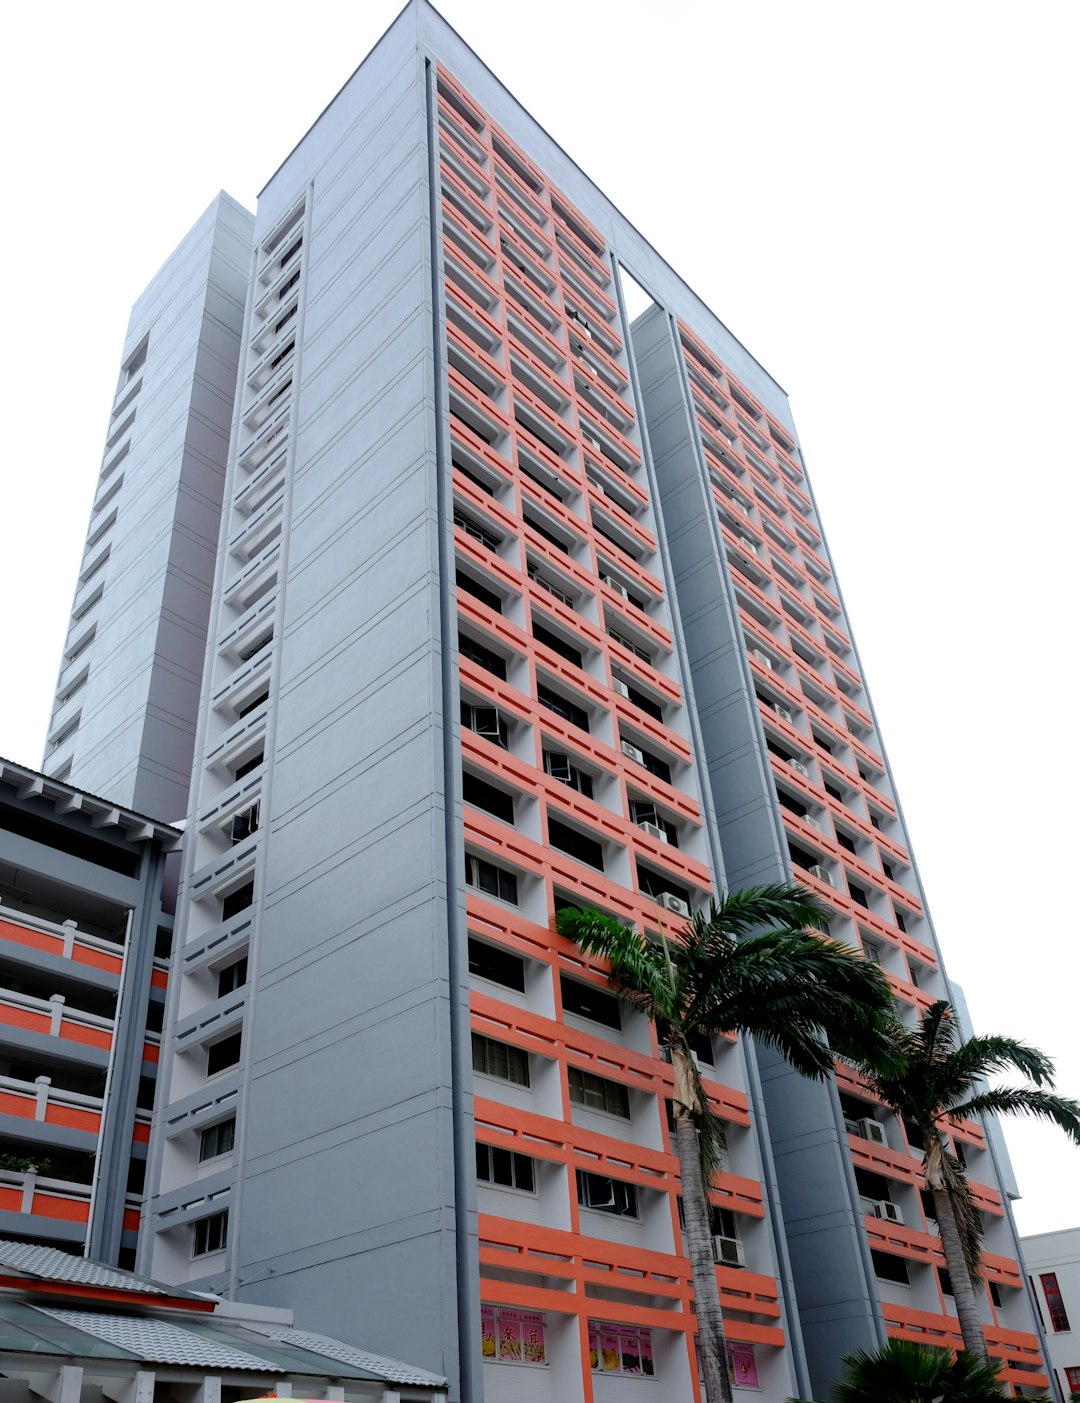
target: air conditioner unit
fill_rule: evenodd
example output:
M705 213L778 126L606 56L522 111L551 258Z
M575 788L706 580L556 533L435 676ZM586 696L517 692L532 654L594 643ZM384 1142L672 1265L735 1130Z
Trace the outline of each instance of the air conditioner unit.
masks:
M804 764L796 758L792 757L787 760L788 766L803 777L808 779L808 772Z
M816 830L821 831L821 825L818 819L810 814L805 814L801 816L804 823Z
M668 839L666 832L656 823L649 821L642 821L637 826L644 831L660 841L667 843Z
M786 722L791 723L793 719L792 714L788 708L778 703L772 703L772 708L777 716Z
M900 1208L889 1200L875 1202L874 1211L876 1217L898 1224L903 1224L903 1218Z
M772 671L774 665L770 656L758 648L751 649L752 656L758 660L761 664Z
M887 1144L884 1128L877 1120L871 1117L867 1117L857 1122L858 1128L856 1133L866 1140L883 1145Z
M739 1239L722 1236L713 1236L712 1241L713 1258L715 1262L725 1265L741 1267L745 1266L745 1251L743 1245Z
M641 764L644 762L644 756L642 751L631 743L624 740L621 743L621 749L623 754Z
M691 913L689 905L681 898L667 891L657 894L655 899L662 908L689 919Z
M814 865L809 868L810 874L827 885L834 886L834 881L829 871L821 865Z
M845 1116L844 1123L847 1133L854 1135L860 1135L860 1128L861 1122Z
M628 594L627 589L617 580L607 575L602 575L601 578L606 585L621 597L626 598Z
M612 685L614 691L623 697L629 699L630 691L628 684L620 678L613 678Z
M757 544L752 540L740 534L739 538L740 542L749 550L756 555L759 553Z

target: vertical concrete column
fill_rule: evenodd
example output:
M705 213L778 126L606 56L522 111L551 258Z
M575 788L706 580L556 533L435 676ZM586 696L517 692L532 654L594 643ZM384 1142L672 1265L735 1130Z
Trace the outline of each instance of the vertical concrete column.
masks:
M221 1403L221 1380L219 1376L208 1375L204 1378L200 1387L195 1391L193 1403Z
M54 993L49 1000L51 1007L51 1016L50 1033L54 1036L59 1036L66 1002L65 997Z
M37 1169L26 1172L23 1182L22 1199L20 1211L25 1214L31 1214L33 1209L33 1202L37 1181Z
M83 1370L80 1366L66 1365L61 1367L58 1377L56 1390L52 1395L52 1403L80 1403L81 1397Z
M78 929L77 922L70 919L63 922L64 931L63 952L65 958L71 958L73 952L74 940Z
M47 1076L40 1076L35 1079L36 1094L35 1121L45 1121L51 1084L51 1078Z

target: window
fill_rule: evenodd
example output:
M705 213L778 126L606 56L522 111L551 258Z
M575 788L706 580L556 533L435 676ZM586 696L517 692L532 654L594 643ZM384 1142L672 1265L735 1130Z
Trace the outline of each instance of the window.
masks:
M258 802L240 814L233 817L229 833L231 843L235 845L253 835L259 829L260 811L260 806Z
M591 1368L595 1370L653 1376L655 1371L650 1330L626 1326L588 1321L588 1332Z
M1039 1278L1047 1304L1052 1328L1056 1332L1070 1331L1071 1327L1058 1281L1056 1273L1040 1274Z
M541 683L537 687L537 699L542 705L584 731L589 732L589 717L585 709L570 701Z
M269 689L264 689L258 693L251 699L236 710L237 719L241 719L251 713L268 699L269 695Z
M570 1101L589 1109L598 1110L625 1119L630 1119L629 1095L626 1086L572 1066L568 1070Z
M638 1214L635 1185L623 1181L581 1170L576 1170L578 1204L583 1207L616 1215L636 1218Z
M246 955L221 969L218 974L218 998L222 997L247 983L248 975L248 960Z
M237 1065L240 1059L242 1035L237 1032L207 1047L207 1077Z
M558 635L538 622L534 618L532 629L533 636L536 640L581 669L583 662L582 653L565 641Z
M534 1193L535 1186L534 1173L534 1162L531 1157L499 1147L476 1143L477 1179L483 1182Z
M479 541L490 551L497 552L501 541L498 536L474 519L456 507L453 514L454 524L460 528L467 534Z
M502 614L502 600L498 594L480 583L459 568L456 572L456 583L458 588L470 594L484 603L496 613Z
M563 753L544 750L543 755L544 770L549 776L575 789L589 799L593 797L592 778L572 764L570 757Z
M507 675L506 661L491 649L464 634L459 634L459 651L461 656L490 672L504 682Z
M527 1054L520 1049L472 1032L472 1058L474 1071L523 1086L529 1086L530 1078Z
M233 1150L235 1142L235 1116L205 1128L201 1131L199 1157L200 1162L226 1154Z
M884 1252L872 1251L871 1255L875 1273L879 1279L906 1284L909 1280L906 1263L904 1259Z
M525 993L525 963L523 959L507 951L469 937L468 942L468 961L470 973L476 977L485 979Z
M600 871L604 871L604 852L602 844L554 818L549 815L548 822L548 837L550 846Z
M561 983L563 1010L615 1029L621 1029L621 1019L619 1001L613 995L598 988L563 977Z
M1070 1390L1076 1391L1080 1392L1080 1366L1075 1367L1069 1367L1065 1369L1066 1380Z
M263 763L264 757L264 753L261 749L252 757L238 766L234 773L234 779L239 780L256 769Z
M504 1307L483 1305L481 1309L482 1358L508 1363L542 1365L546 1364L545 1336L545 1320L542 1314Z
M482 892L514 905L518 904L517 879L515 874L505 871L492 863L466 853L466 884Z
M224 897L222 901L222 919L226 921L251 905L254 899L254 884L252 879Z
M514 803L512 795L467 771L462 775L462 794L465 803L482 810L507 823L514 825Z
M227 1210L195 1221L192 1225L192 1256L197 1257L222 1250L227 1246L228 1215Z
M504 749L508 748L508 727L494 706L480 705L462 702L460 710L461 725Z
M632 800L630 805L632 821L639 827L650 826L645 830L671 846L678 847L678 833L675 825L664 817L654 803Z
M729 1342L727 1347L729 1365L732 1381L736 1387L756 1389L760 1386L754 1346L748 1343L736 1342Z

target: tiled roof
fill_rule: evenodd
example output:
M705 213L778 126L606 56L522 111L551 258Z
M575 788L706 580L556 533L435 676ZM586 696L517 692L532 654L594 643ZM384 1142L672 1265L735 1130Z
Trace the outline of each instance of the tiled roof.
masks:
M201 1368L283 1373L283 1369L265 1359L183 1329L167 1321L149 1317L36 1307L41 1313L120 1347L144 1361Z
M446 1387L447 1379L398 1360L377 1354L313 1332L245 1322L245 1328L266 1335L284 1344L312 1351L355 1367L368 1370L393 1383L431 1387Z
M158 1296L185 1296L191 1294L179 1288L169 1288L128 1272L101 1265L57 1248L0 1239L0 1271L4 1268L44 1280L120 1290Z

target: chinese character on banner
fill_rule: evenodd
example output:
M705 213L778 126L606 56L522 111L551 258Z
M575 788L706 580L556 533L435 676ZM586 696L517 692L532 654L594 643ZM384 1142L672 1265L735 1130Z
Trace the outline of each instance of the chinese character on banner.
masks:
M483 1306L481 1312L482 1344L482 1356L486 1359L494 1359L496 1355L496 1316L493 1307Z
M754 1388L760 1387L753 1345L745 1343L729 1343L727 1348L734 1386Z

